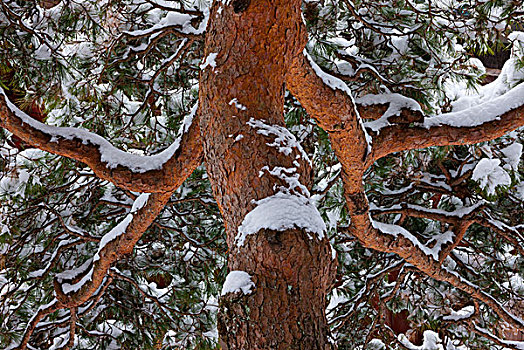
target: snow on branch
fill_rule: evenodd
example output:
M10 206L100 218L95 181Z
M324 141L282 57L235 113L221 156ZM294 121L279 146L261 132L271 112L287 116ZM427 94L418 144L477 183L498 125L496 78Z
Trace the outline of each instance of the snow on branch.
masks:
M175 10L169 12L154 25L150 28L142 30L127 31L123 34L136 38L143 37L166 31L173 31L177 34L185 37L202 35L206 30L209 19L210 12L208 7L203 12L204 17L196 28L192 24L194 21L199 19L199 17L188 13L182 13Z
M101 162L106 163L108 168L113 169L122 166L136 173L143 173L148 171L161 169L167 160L171 158L179 146L181 140L177 139L170 147L158 154L153 156L142 156L125 152L120 150L113 146L105 139L98 135L83 129L67 127L57 127L44 124L32 118L9 101L3 89L0 87L0 93L4 96L5 102L10 111L20 119L22 123L52 137L50 142L56 143L60 139L72 140L77 139L81 140L82 144L88 144L95 145L99 149Z
M340 79L329 74L323 71L309 54L306 49L303 50L304 54L316 75L329 87L334 90L339 90L345 93L352 98L352 93L347 84Z
M475 307L472 305L468 305L470 306L466 306L458 311L451 310L450 314L443 317L444 322L445 321L458 321L467 319L474 315L475 311Z
M56 298L47 304L40 306L37 311L30 319L27 324L26 328L24 332L24 335L21 340L18 348L22 350L27 348L29 340L35 328L40 321L46 316L60 309L61 304Z
M29 321L19 345L19 349L26 349L30 338L35 329L42 319L53 312L66 308L70 308L70 335L74 336L74 321L77 316L77 307L89 301L90 305L78 310L81 315L88 312L96 303L113 279L109 271L112 264L123 256L131 253L135 245L148 227L160 213L171 196L171 192L164 193L142 194L135 201L128 215L101 239L98 251L93 258L87 261L78 268L63 272L57 275L54 281L55 297L50 303L40 306L36 313ZM72 284L63 281L76 279L83 275L79 282Z
M439 236L434 238L435 242L434 246L431 248L422 243L411 233L402 227L397 225L384 223L372 220L373 227L377 229L386 234L391 235L395 237L402 236L408 240L422 252L426 255L432 257L435 261L439 261L439 255L444 245L453 242L454 233L450 231L447 231Z
M70 327L70 339L74 338L75 327L74 323L77 316L77 307L87 302L90 304L78 310L80 314L84 314L94 307L112 280L109 270L112 264L123 256L132 252L134 246L148 227L160 213L171 196L171 192L143 194L136 199L128 215L124 220L102 238L98 251L94 258L86 262L79 268L63 272L54 279L55 297L50 303L41 306L29 321L18 348L22 350L28 348L28 343L35 329L43 318L56 311L67 308L71 310L69 319ZM63 281L77 278L84 275L78 283L70 284Z
M492 140L502 136L511 131L524 126L524 82L505 94L494 99L458 112L453 112L427 118L422 122L410 127L403 125L393 125L382 128L380 134L373 138L374 149L371 155L366 161L366 166L370 166L378 159L392 153L414 149L419 149L436 146L472 144Z
M85 163L92 168L96 175L123 188L145 192L151 192L173 190L178 182L181 175L187 177L200 162L201 148L198 123L193 123L198 107L194 107L186 117L181 128L179 137L165 150L153 156L144 156L128 153L118 149L101 136L80 128L64 127L57 127L44 124L32 118L17 107L8 99L3 89L0 87L0 119L2 126L26 142L43 150L71 158Z
M332 146L339 158L344 155L352 160L347 162L356 165L356 159L364 159L370 151L370 138L364 128L354 102L347 85L337 78L322 71L306 52L296 56L286 77L286 86L297 99L311 117L315 119L319 126L329 134ZM346 167L346 171L352 168Z
M352 231L365 246L384 252L395 253L418 269L436 280L449 283L456 288L461 290L479 301L484 303L509 324L515 327L520 328L524 327L524 321L520 318L509 311L503 306L493 297L485 292L478 286L465 279L457 273L442 266L439 261L434 258L429 250L413 239L412 235L405 232L398 226L372 222L372 227L362 234L355 230ZM359 222L364 217L358 216ZM433 257L428 259L429 256Z
M427 117L411 126L390 124L387 120L380 119L367 125L374 127L375 131L381 132L373 138L375 147L372 156L367 162L368 166L378 159L394 152L437 146L471 144L492 140L524 125L524 83L515 85L515 72L509 72L516 63L511 59L504 65L501 75L493 82L481 88L477 96L464 96L454 103L457 110L448 113ZM402 109L405 114L412 113L408 110ZM519 76L524 79L524 73L521 72Z
M524 350L524 342L520 341L505 340L501 339L487 330L487 329L480 327L479 326L475 324L473 327L473 331L478 334L483 336L495 342L500 345L508 348L520 350Z
M92 263L88 261L78 268L59 274L55 280L55 291L58 299L65 305L70 307L80 305L89 299L99 287L106 276L108 270L113 262L117 261L121 256L131 253L133 247L166 204L170 197L171 193L164 193L162 194L141 194L135 201L128 215L101 239L97 252L92 259ZM61 283L64 279L71 280L83 274L83 277L77 282L72 284L68 283ZM86 272L89 266L91 268Z
M426 118L420 125L428 129L441 126L463 127L467 128L477 126L500 119L505 114L524 105L524 84L520 84L515 87L504 94L487 101L463 110L443 114Z
M368 200L363 187L356 193L349 192L352 188L348 186L349 178L344 178L344 184L348 209L351 219L350 231L360 242L364 246L381 252L397 254L402 259L430 277L441 282L446 282L469 295L473 298L485 304L506 322L516 328L524 328L524 321L509 311L494 298L472 283L462 277L456 272L448 269L442 265L442 260L438 259L440 254L446 256L462 238L470 222L458 224L455 240L449 247L442 247L452 238L450 234L437 238L434 247L430 248L423 244L408 231L397 225L388 224L375 221L371 218ZM468 209L459 213L467 216Z
M313 59L308 53L306 49L303 50L304 54L316 75L322 80L324 84L334 90L339 90L346 94L349 98L350 102L350 106L353 108L360 126L364 134L365 139L367 143L367 150L370 151L371 149L372 138L370 136L367 132L357 109L356 104L350 89L344 81L325 72L319 67Z
M380 251L395 253L424 273L433 278L439 281L446 282L468 294L472 297L484 303L503 319L514 327L520 328L524 327L524 321L506 309L490 295L485 292L479 287L460 276L455 272L444 267L436 260L427 258L427 251L418 244L414 243L404 232L399 232L396 226L394 230L389 227L374 224L374 227L364 235L358 234L358 238L367 246ZM388 231L397 231L397 236L393 235ZM380 230L385 228L386 232ZM393 238L386 238L388 236Z
M422 217L444 221L456 221L450 219L461 219L469 216L478 210L486 202L482 200L470 206L464 206L452 211L448 211L434 208L428 208L413 204L397 205L389 207L379 207L372 203L370 205L370 211L376 213L397 213L404 212L409 215L413 216Z
M360 97L355 100L356 104L360 107L359 110L365 110L365 107L376 105L387 105L387 109L379 119L364 123L364 126L378 133L383 127L390 125L389 117L400 116L405 109L407 109L411 112L422 114L422 110L419 104L414 100L397 93L390 93L386 94L370 94ZM364 114L363 118L367 118Z

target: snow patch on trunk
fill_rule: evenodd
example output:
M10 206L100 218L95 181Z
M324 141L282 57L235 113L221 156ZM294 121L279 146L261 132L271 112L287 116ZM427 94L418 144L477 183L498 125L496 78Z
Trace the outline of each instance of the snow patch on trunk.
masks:
M221 296L231 293L241 292L246 295L251 293L255 285L253 281L251 280L251 276L246 272L242 271L234 270L227 275L221 292Z
M202 64L200 65L200 69L203 70L207 67L209 66L213 68L213 69L216 68L217 62L216 64L216 60L218 53L210 53L206 58Z
M246 215L238 230L238 234L235 239L237 246L243 246L247 236L254 234L263 229L267 229L277 231L282 231L295 228L299 229L303 229L307 232L317 234L319 239L323 239L326 228L325 224L317 208L312 200L301 195L285 193L280 192L272 196L260 200L256 202L257 206Z

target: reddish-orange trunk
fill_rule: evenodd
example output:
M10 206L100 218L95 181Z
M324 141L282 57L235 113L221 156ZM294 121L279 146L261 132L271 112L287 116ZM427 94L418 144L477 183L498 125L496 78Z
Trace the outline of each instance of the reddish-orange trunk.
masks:
M284 126L283 110L285 86L284 81L292 59L302 51L305 43L301 32L300 1L253 0L249 1L216 2L212 10L205 51L207 65L203 65L200 90L201 126L207 170L226 225L227 240L230 250L228 270L241 270L250 274L256 287L251 294L231 293L222 297L219 321L219 331L223 349L329 349L327 320L325 315L326 295L334 278L334 263L327 238L321 239L300 229L290 229L282 231L262 230L255 234L248 236L243 246L237 246L235 240L245 215L255 207L254 201L274 195L282 188L290 185L281 177L269 172L280 167L293 170L304 187L309 188L311 184L311 167L296 147L289 154L274 146L276 135L262 135L257 128L248 123L252 118L269 126Z

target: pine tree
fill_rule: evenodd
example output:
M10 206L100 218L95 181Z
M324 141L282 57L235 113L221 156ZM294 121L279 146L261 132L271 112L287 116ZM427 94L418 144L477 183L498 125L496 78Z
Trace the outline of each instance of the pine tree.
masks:
M522 349L523 328L524 174L521 160L524 136L524 35L521 31L524 7L521 1L480 0L456 1L259 0L173 1L149 0L81 1L3 1L0 5L0 311L0 344L7 349L400 349ZM487 72L479 58L497 51L506 51L510 54L495 82L480 85Z

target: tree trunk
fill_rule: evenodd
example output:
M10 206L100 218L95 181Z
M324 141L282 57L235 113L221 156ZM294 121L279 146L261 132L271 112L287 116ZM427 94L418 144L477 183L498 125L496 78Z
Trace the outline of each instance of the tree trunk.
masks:
M336 266L328 240L297 227L280 230L263 229L246 237L244 245L237 245L236 238L244 218L256 205L255 201L270 197L280 192L294 192L307 197L311 182L311 166L299 147L277 138L275 130L285 134L283 112L286 74L293 58L302 52L305 42L299 0L237 0L215 2L210 16L200 88L201 129L207 169L216 198L224 219L229 249L229 270L240 270L249 273L256 286L250 294L230 293L222 297L218 328L223 349L329 349L327 320L325 315L326 297L333 283Z

